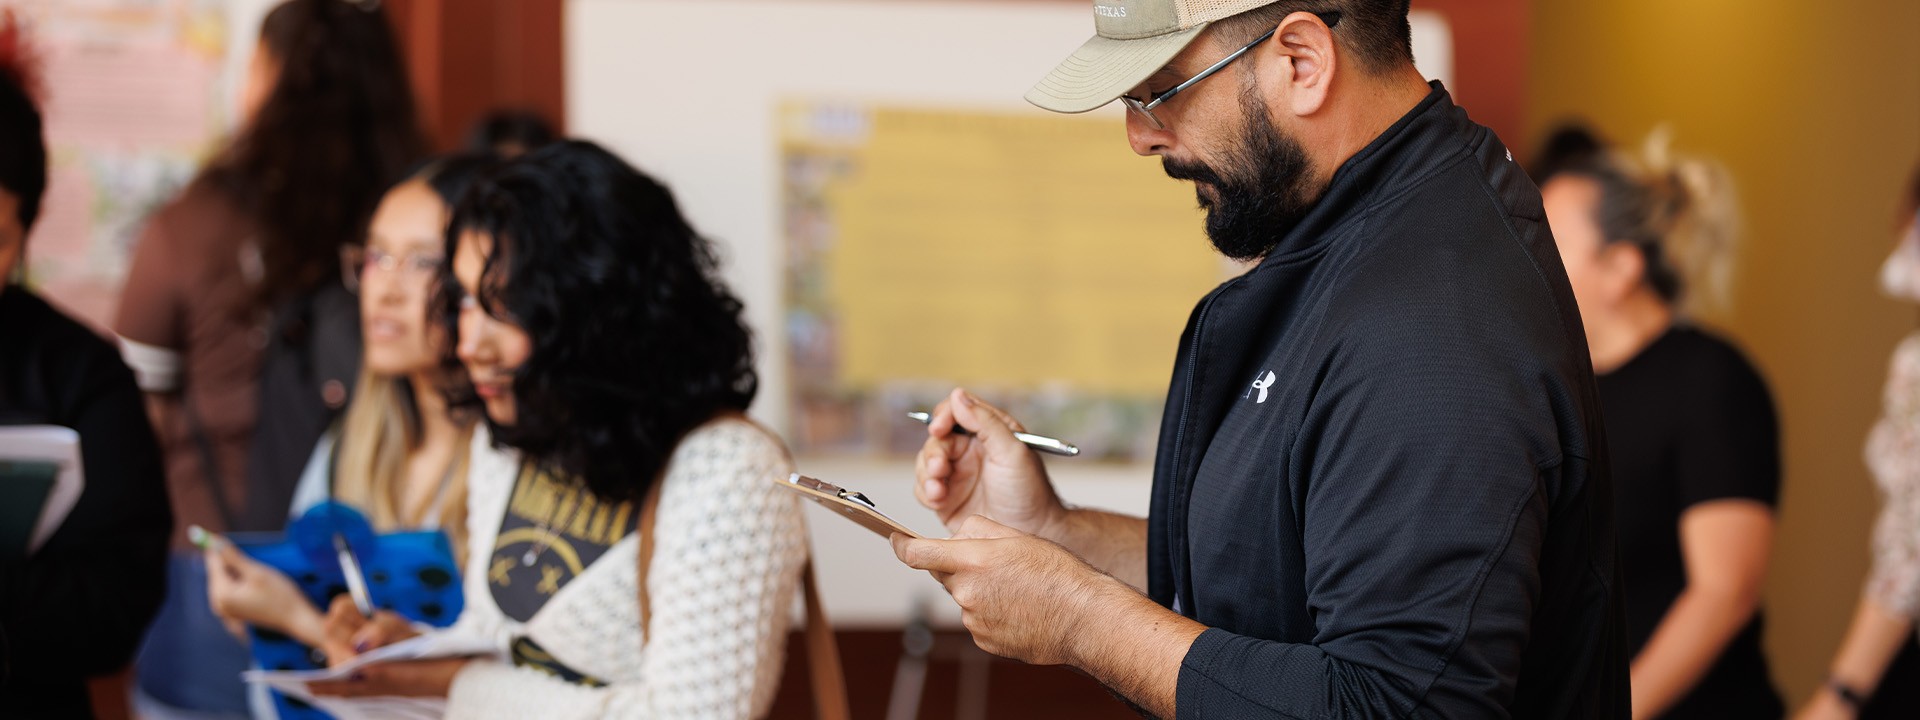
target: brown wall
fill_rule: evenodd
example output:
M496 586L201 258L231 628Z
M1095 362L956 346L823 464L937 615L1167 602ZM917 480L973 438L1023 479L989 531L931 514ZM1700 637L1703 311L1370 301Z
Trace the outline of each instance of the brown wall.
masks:
M1678 148L1712 155L1727 164L1740 183L1748 226L1730 311L1706 319L1742 343L1770 380L1782 418L1786 472L1781 523L1767 596L1768 639L1776 680L1796 703L1812 692L1844 630L1867 567L1867 535L1877 504L1861 459L1864 436L1878 409L1878 395L1892 346L1915 327L1915 308L1883 298L1876 290L1876 271L1892 245L1896 197L1920 156L1920 3L1889 0L1835 0L1825 3L1673 2L1669 0L1534 0L1527 123L1532 137L1563 116L1583 116L1616 141L1636 143L1660 122L1672 125Z
M492 109L534 110L564 131L563 18L564 0L388 0L387 7L400 36L421 108L426 131L438 150L452 150L464 144L472 123Z
M1530 0L1413 0L1412 9L1435 11L1444 16L1453 34L1454 62L1454 81L1449 89L1456 102L1467 109L1474 120L1491 128L1512 149L1524 148L1526 110L1528 38L1530 30Z

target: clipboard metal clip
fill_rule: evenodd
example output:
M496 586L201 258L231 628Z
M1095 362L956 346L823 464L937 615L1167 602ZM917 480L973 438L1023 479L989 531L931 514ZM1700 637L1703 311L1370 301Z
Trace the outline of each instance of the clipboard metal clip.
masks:
M828 493L840 498L859 503L871 509L877 510L877 506L868 498L861 493L844 489L837 485L802 475L796 474L789 480L795 484L818 491Z

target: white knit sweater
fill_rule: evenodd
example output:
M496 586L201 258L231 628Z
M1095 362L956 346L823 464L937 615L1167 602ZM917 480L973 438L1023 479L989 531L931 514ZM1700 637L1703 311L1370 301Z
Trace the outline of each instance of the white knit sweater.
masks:
M484 427L475 433L469 477L469 553L465 576L466 608L450 631L491 637L504 659L514 638L527 636L568 667L610 683L600 688L576 685L502 659L475 659L458 674L450 688L448 718L751 718L767 713L781 677L791 606L807 547L802 513L793 495L774 486L792 470L779 440L742 419L721 419L694 430L676 448L667 467L656 516L649 580L651 614L643 642L638 621L636 535L629 534L562 588L525 624L505 616L496 605L487 581L487 566L519 467L518 453L493 449Z

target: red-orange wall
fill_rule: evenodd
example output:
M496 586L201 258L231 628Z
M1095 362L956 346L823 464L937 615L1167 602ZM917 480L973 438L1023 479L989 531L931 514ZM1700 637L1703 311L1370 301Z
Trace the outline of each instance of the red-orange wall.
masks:
M1517 155L1530 146L1531 139L1526 137L1527 75L1531 18L1529 0L1413 0L1413 9L1435 11L1445 16L1453 32L1455 98L1476 121L1493 129Z
M440 151L462 146L473 122L490 110L501 108L534 110L564 130L563 17L564 0L387 0L387 5L405 51L428 135Z

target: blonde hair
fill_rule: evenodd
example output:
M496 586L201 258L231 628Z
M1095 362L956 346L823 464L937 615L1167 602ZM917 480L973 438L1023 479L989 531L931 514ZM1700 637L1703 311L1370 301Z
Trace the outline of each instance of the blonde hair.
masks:
M1601 195L1595 218L1607 243L1628 242L1640 249L1645 259L1645 283L1684 314L1725 307L1732 288L1734 257L1741 230L1740 210L1732 177L1722 165L1709 159L1676 153L1671 149L1671 133L1664 127L1654 130L1637 155L1611 151L1565 169L1566 174L1588 178L1599 184Z
M375 529L383 531L421 528L431 507L404 508L402 499L407 455L421 443L422 428L413 393L437 391L433 388L414 388L403 378L375 374L363 369L358 379L355 396L346 413L336 444L337 452L332 468L334 498L364 511ZM455 417L459 430L457 450L443 488L437 496L440 528L447 533L459 566L464 566L466 549L467 447L474 423Z

